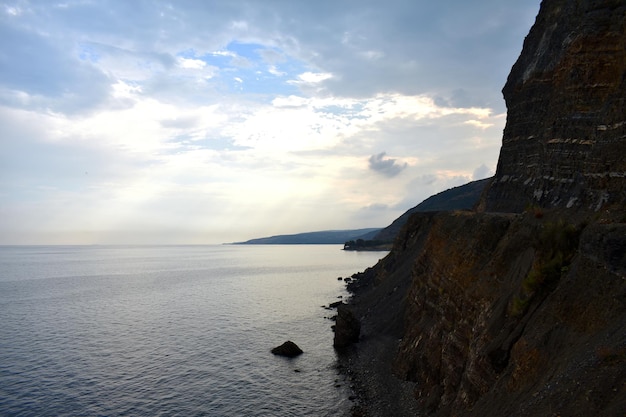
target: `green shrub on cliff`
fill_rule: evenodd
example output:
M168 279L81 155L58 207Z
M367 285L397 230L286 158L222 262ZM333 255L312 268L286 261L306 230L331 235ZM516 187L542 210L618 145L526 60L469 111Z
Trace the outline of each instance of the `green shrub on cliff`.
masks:
M520 293L512 299L510 309L511 315L518 316L523 314L534 297L543 290L551 290L559 281L563 274L567 273L570 264L577 250L582 227L577 227L562 220L554 223L546 223L542 228L535 243L536 260L532 268L522 281Z

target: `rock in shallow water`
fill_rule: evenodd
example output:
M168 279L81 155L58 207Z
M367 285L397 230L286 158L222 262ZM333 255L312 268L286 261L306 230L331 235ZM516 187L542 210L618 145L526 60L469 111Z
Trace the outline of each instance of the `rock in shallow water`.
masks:
M347 347L354 343L358 342L360 334L361 323L360 322L349 307L344 304L340 304L337 308L337 314L334 338L333 344L335 348L342 349Z
M295 344L295 343L291 341L287 341L279 346L272 349L271 352L275 355L289 357L295 357L303 353L300 347Z

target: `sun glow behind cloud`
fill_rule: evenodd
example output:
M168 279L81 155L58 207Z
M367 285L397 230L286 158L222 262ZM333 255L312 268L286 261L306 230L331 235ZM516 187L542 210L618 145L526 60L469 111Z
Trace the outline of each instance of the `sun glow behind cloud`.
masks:
M0 190L0 243L218 243L265 235L327 229L382 226L433 193L493 173L505 119L502 109L480 103L461 103L444 88L395 88L377 74L363 74L365 60L372 66L396 59L392 48L385 49L374 41L359 46L362 39L355 35L338 42L322 41L287 22L281 30L260 23L265 9L248 10L249 19L224 19L206 23L208 6L198 2L199 17L190 10L160 7L161 28L158 37L121 28L134 6L116 2L109 16L116 16L109 26L87 27L88 16L99 13L97 6L68 3L66 8L57 9L22 1L19 6L5 4L2 19L6 54L23 60L0 61L8 74L0 84L1 163ZM329 44L355 56L341 61ZM184 17L191 29L169 28ZM156 22L143 11L143 24L157 28ZM346 86L356 89L361 82L365 87L357 94L347 94ZM402 62L395 62L399 72L388 77L401 77ZM219 12L231 17L231 9Z
M18 131L35 118L46 140L58 146L80 147L85 154L99 154L108 167L94 166L81 158L70 162L77 177L82 177L83 187L73 190L53 185L38 195L47 200L54 191L55 197L42 224L29 222L39 230L51 230L54 225L71 223L97 240L94 230L128 230L141 235L136 229L150 230L158 227L163 217L178 230L195 230L200 218L207 237L212 230L224 228L223 211L241 213L242 219L236 220L245 224L246 212L256 212L259 221L273 213L281 213L280 217L273 219L272 233L288 229L288 212L308 217L309 228L341 227L350 218L337 218L337 213L321 216L318 206L306 204L321 199L329 204L344 207L350 214L375 203L398 204L407 192L406 185L418 172L433 170L426 159L420 167L416 158L407 156L428 150L433 155L437 154L437 144L419 143L419 128L410 129L398 136L387 128L398 124L435 125L446 116L458 116L463 120L454 125L437 128L443 139L448 129L453 131L471 118L500 123L482 109L438 108L429 98L392 95L380 95L366 100L292 97L276 97L271 103L241 108L224 105L183 108L141 96L139 87L129 87L121 81L114 85L114 95L132 100L132 106L98 112L80 118L54 114L43 116L23 111L9 123ZM399 192L389 192L387 178L369 170L367 163L369 155L379 150L380 142L388 149L414 148L414 152L390 154L404 167L395 186L406 187ZM436 174L440 184L457 185L470 179L470 173L461 171L451 174L443 171ZM498 144L496 135L488 146L494 154ZM415 144L398 145L415 134ZM81 206L79 211L68 211L68 207ZM111 171L111 160L120 165ZM484 161L478 159L471 170ZM373 131L379 137L372 141Z

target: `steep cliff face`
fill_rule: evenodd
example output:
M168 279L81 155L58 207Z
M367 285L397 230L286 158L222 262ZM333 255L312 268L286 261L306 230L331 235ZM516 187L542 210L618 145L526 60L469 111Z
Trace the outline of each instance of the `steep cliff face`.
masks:
M530 205L598 210L606 206L626 203L626 39L626 2L618 0L544 0L534 26L525 40L522 53L513 67L503 91L508 111L502 146L495 179L481 207L488 211L519 212Z
M395 243L394 250L373 268L362 274L351 287L356 293L350 306L362 325L361 339L356 348L356 355L362 366L354 367L357 378L365 378L370 386L365 396L374 401L369 415L506 416L623 416L626 404L626 224L572 224L550 215L537 219L531 214L423 213L414 215ZM400 392L408 388L400 381L410 381L414 398L408 401ZM397 379L394 383L387 374L392 372ZM372 381L386 381L376 386Z
M349 307L361 325L361 337L354 350L344 357L363 396L369 400L366 410L372 416L434 415L439 416L624 416L626 397L626 107L626 0L544 0L539 14L503 91L509 111L497 173L481 200L478 212L414 213L396 239L392 251L374 267L357 276L349 288L355 293Z
M512 217L457 214L438 218L413 266L412 281L406 303L405 316L407 325L393 363L398 377L416 382L416 395L426 410L439 415L517 415L524 416L555 415L623 415L626 405L626 332L624 326L626 322L626 225L573 225L547 219L538 220L529 215Z

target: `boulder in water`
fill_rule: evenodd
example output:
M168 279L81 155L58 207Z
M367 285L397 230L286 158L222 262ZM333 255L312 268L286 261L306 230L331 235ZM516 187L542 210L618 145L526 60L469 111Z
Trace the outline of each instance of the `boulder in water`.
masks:
M299 355L303 353L303 352L294 342L290 341L286 341L286 342L279 346L272 349L271 352L275 355L289 357L294 357Z

